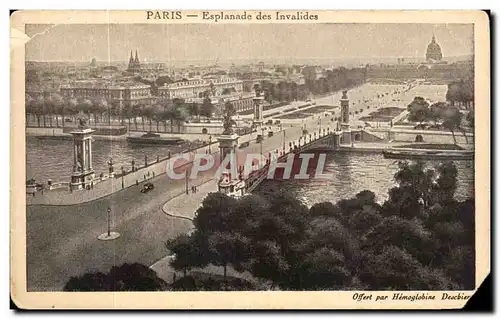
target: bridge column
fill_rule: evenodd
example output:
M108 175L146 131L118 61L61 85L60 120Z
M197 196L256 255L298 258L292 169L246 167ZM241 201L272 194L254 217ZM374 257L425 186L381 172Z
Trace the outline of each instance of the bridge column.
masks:
M350 126L349 117L349 100L347 96L347 90L345 90L341 93L343 94L340 100L341 108L341 120L342 140L342 144L344 144L351 145L352 141L351 140L351 135L352 135Z
M253 122L254 126L261 126L263 123L263 106L264 96L261 94L260 87L255 88L255 95L253 99L254 107L254 115Z
M95 177L94 171L92 167L92 145L91 147L93 130L85 126L83 120L78 129L72 132L74 142L73 169L70 186L71 190L76 190L84 188L92 183Z
M232 164L237 165L236 156L236 149L238 145L238 141L239 137L237 134L233 134L229 135L219 135L218 140L220 151L220 163L222 164L225 159L229 157L229 164L225 167L232 173L233 169ZM245 188L245 181L239 179L237 166L233 168L236 172L236 176L231 175L231 173L228 174L224 174L221 178L218 183L218 191L231 196L236 196L243 195Z

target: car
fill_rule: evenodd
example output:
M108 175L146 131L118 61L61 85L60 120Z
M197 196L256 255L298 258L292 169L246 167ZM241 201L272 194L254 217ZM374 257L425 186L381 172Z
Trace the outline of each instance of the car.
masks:
M249 146L250 143L248 142L244 142L240 144L239 148L241 149Z
M65 118L65 122L72 122L74 121L70 118Z
M429 126L426 124L418 124L414 126L414 129L418 130L416 129L424 130L428 128Z
M146 183L145 185L144 183L142 190L141 188L141 193L146 193L154 189L154 185L151 183Z
M268 132L268 137L272 137L273 136L273 132L271 131Z

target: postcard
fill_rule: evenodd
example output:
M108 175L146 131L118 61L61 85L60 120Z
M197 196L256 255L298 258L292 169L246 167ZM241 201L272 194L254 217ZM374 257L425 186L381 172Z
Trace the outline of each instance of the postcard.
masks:
M490 53L489 15L480 11L410 11L204 10L83 11L18 11L11 14L11 297L19 308L27 309L462 309L490 272Z

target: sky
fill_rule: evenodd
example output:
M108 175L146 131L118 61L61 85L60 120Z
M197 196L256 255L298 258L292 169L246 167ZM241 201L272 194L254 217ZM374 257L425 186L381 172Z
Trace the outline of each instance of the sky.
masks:
M26 45L26 59L40 61L89 61L94 57L99 61L128 61L130 50L138 50L140 60L152 62L200 61L210 62L240 60L283 60L312 58L319 59L327 58L332 59L388 57L424 57L426 48L434 34L442 49L444 58L455 56L471 55L473 51L473 24L328 24L321 24L122 24L70 24L53 26L49 25L26 25L26 34L32 38Z

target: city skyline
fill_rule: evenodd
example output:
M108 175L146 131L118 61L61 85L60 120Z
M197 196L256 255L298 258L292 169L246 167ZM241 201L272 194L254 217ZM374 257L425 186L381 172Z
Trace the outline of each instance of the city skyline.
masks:
M191 61L211 63L237 61L260 61L344 60L393 58L402 57L422 59L433 34L443 50L444 60L448 57L469 56L473 54L473 24L300 24L226 25L149 24L118 24L81 25L26 25L26 34L32 38L26 45L26 60L32 61L63 62L84 62L95 58L100 62L127 62L131 51L138 50L141 62L182 62ZM331 41L333 45L325 45L325 41Z

